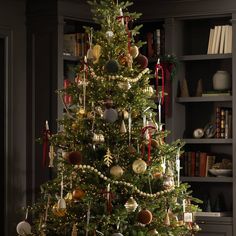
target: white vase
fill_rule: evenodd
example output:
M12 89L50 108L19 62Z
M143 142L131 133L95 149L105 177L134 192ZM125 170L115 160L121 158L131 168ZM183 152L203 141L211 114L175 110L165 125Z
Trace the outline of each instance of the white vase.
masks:
M230 74L226 71L220 70L216 72L213 76L213 89L216 90L229 90L231 87L231 81Z

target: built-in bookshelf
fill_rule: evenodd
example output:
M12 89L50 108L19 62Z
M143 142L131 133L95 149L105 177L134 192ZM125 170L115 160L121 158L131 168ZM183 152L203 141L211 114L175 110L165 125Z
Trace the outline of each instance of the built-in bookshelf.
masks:
M232 32L231 16L224 15L222 16L197 17L182 19L176 19L174 23L175 27L175 46L175 50L180 62L178 76L178 80L173 87L173 94L177 94L173 101L173 113L171 121L172 125L172 139L181 138L185 143L184 152L181 158L181 181L189 183L194 196L204 201L200 206L203 212L217 212L217 214L207 215L204 219L204 224L211 223L214 218L221 218L221 212L228 212L221 220L227 219L227 225L233 219L234 203L233 198L234 170L233 166L234 158L233 147L234 143L233 126L233 118L234 88L232 87L226 91L214 90L213 85L213 76L217 70L226 70L233 79L232 54L232 46L230 50L225 49L231 44L229 37L225 32L226 24ZM221 30L218 36L217 50L213 52L209 51L210 31L212 35L218 27ZM233 230L232 226L228 225L226 231L232 235ZM198 235L207 235L207 226L204 226L203 231ZM216 169L226 169L222 176ZM195 136L196 130L200 130L200 136ZM187 93L182 93L181 89L187 89ZM199 81L201 82L200 93L198 89ZM217 233L212 228L209 232ZM221 163L228 163L227 167ZM230 126L230 135L227 133ZM201 219L196 216L197 221ZM223 50L219 48L223 46Z

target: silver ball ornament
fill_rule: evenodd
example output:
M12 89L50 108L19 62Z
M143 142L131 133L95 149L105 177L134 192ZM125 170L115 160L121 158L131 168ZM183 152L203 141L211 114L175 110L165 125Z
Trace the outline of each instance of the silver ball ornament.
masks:
M103 117L106 121L110 123L114 123L118 118L118 113L115 109L111 108L107 109L106 108L103 114Z
M22 236L30 235L31 233L31 226L28 222L24 221L21 221L21 222L17 224L16 230L19 235Z

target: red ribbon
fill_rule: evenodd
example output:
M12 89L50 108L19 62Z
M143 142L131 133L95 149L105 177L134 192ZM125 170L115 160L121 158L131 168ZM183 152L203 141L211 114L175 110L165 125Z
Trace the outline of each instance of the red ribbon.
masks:
M112 210L112 201L115 197L113 193L109 191L105 190L103 190L102 193L103 196L105 196L103 197L107 199L107 205L106 203L107 209L108 214L111 214Z
M161 100L162 106L164 103L164 94L165 90L164 92L165 88L164 73L163 66L159 63L157 63L155 67L155 72L156 82L156 86L158 86L158 76L159 70L161 71L162 85L162 91ZM158 91L158 87L156 90L157 96L159 96Z
M152 126L145 126L142 130L142 135L143 137L145 133L148 129L149 131L149 136L148 151L148 164L150 164L151 158L151 140L152 142L151 133L151 129L157 130L156 129L156 127ZM143 144L142 149L142 156L144 156L145 148Z
M44 167L46 167L48 163L48 159L47 156L48 158L49 148L49 138L51 135L51 134L50 130L45 127L43 133L43 163L42 163Z

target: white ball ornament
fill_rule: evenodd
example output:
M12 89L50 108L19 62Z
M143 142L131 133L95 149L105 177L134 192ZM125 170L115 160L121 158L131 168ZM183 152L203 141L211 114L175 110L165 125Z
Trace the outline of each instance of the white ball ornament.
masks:
M132 165L132 168L135 173L140 174L144 173L146 171L147 167L147 165L145 161L144 161L140 158L136 160L135 160Z
M30 235L31 233L31 226L28 222L24 221L22 221L19 223L18 224L16 228L17 233L21 236L23 236Z
M114 178L119 178L123 175L124 171L123 170L119 165L116 165L112 167L111 166L110 173Z
M133 58L136 58L139 54L139 50L137 46L132 46L130 49L130 53Z
M106 37L109 39L113 38L114 34L113 31L110 30L106 32Z
M123 236L123 234L119 233L113 233L112 236Z

